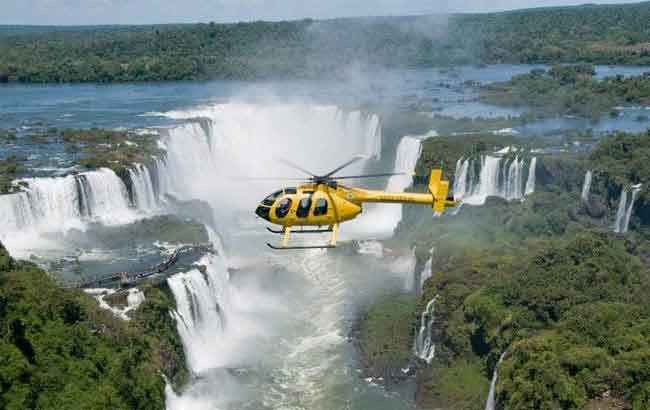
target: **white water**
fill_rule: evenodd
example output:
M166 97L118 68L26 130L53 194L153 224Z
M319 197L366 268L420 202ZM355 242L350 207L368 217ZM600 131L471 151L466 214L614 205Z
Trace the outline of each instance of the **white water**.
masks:
M227 324L226 319L229 315L231 304L229 292L229 275L227 269L218 255L211 255L203 258L198 264L205 266L205 273L201 272L198 267L187 272L175 275L167 280L168 284L174 295L177 304L177 308L173 315L177 323L177 329L182 339L189 367L195 373L200 373L206 370L224 365L221 361L222 355L220 351L222 348L218 342L221 338Z
M454 198L470 205L483 205L488 197L498 197L508 200L519 200L534 192L535 186L536 157L531 158L528 162L517 156L513 158L506 158L490 155L482 155L479 160L462 158L457 161L454 183Z
M615 221L614 228L614 233L627 233L629 226L631 215L633 211L634 204L643 185L639 184L631 187L632 192L630 197L627 187L623 189L621 195Z
M495 367L492 378L489 392L485 407L485 410L495 410L496 402L495 400L496 386L498 375L498 367L502 362L506 354L505 350L501 355Z
M284 165L278 160L284 158L297 163L315 174L327 172L354 156L359 155L367 158L345 169L344 174L354 174L362 172L367 161L378 159L381 151L381 130L378 116L354 111L346 112L334 106L318 106L302 104L271 104L265 105L232 103L214 105L186 111L174 111L165 115L175 119L208 118L211 122L207 136L204 127L197 123L191 123L171 129L164 143L168 151L166 162L167 176L161 176L163 189L181 198L206 200L212 204L219 204L218 208L235 207L242 209L251 209L266 195L276 190L281 181L248 181L249 189L241 190L242 181L248 178L289 177L307 177L304 173ZM237 190L237 195L222 195L229 190Z
M435 251L435 247L429 251L429 257L425 263L425 264L421 273L419 287L420 285L420 292L422 291L424 284L428 278L429 279L432 275L432 267L433 255Z
M583 202L587 202L589 199L590 192L593 174L591 170L589 170L585 173L585 177L583 185L581 194L581 198Z
M74 228L83 230L89 222L100 223L108 225L123 224L134 220L137 215L129 206L129 201L125 185L119 177L111 170L103 168L98 170L62 177L40 178L27 178L20 181L28 185L24 192L0 196L0 219L3 228L0 232L0 239L12 254L19 257L24 257L29 254L29 249L53 247L58 246L57 241L46 238L52 234L61 235Z
M127 305L121 308L109 305L105 300L105 297L116 293L116 289L98 288L93 289L85 289L85 292L93 296L98 302L100 307L113 313L118 318L127 321L131 320L131 317L127 314L137 309L145 300L145 296L143 292L135 287L128 290L127 301Z
M429 301L421 316L421 321L420 328L416 337L414 347L414 355L430 364L435 356L435 345L432 340L432 331L435 320L435 304L439 296L437 295Z
M153 181L150 171L145 165L139 164L135 164L129 171L130 180L131 179L134 203L137 208L143 210L150 210L157 207L157 197L154 190Z
M530 162L529 167L528 173L528 177L525 188L524 194L527 195L533 194L535 190L536 178L536 170L537 158L533 157Z

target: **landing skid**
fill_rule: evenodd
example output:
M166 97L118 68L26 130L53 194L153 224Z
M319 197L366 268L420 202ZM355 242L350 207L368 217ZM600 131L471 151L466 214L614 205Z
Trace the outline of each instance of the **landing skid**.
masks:
M339 227L339 223L335 223L327 229L321 230L305 230L295 231L295 233L315 233L330 232L332 233L330 241L328 245L306 246L288 246L291 231L291 227L286 227L281 231L275 231L267 227L268 230L273 233L283 233L282 246L275 246L267 242L267 246L275 250L288 250L311 249L331 249L336 247Z
M325 233L329 233L334 231L330 228L331 229L313 230L299 230L291 231L292 233L297 234L308 234ZM284 230L274 230L268 227L267 226L267 230L272 233L277 234L284 234Z
M309 246L285 246L287 247L281 246L275 246L269 243L266 243L268 247L274 250L295 250L316 249L333 249L337 247L333 245Z

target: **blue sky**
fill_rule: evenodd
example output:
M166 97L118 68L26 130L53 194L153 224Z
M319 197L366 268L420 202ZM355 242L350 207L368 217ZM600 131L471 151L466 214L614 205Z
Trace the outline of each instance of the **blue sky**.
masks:
M0 0L0 24L43 24L64 25L77 24L81 25L96 24L141 24L183 22L206 22L210 21L225 22L236 21L294 19L307 17L320 18L378 15L402 15L447 12L477 12L560 5L581 4L588 1L553 0L393 0ZM629 0L610 0L608 1L589 1L597 3L629 3Z

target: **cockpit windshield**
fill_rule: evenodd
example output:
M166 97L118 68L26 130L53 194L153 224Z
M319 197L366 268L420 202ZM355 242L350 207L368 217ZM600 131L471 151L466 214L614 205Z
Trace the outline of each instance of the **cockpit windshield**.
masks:
M283 191L281 190L276 192L275 192L267 197L262 201L262 204L268 206L272 206L277 198L283 194Z

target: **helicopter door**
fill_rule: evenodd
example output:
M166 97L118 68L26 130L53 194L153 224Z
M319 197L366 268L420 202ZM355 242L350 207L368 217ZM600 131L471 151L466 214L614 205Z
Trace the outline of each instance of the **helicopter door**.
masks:
M312 200L311 195L304 197L299 201L296 213L297 218L306 218L308 215L312 204Z
M327 214L328 206L328 201L324 198L319 198L316 202L316 204L313 211L313 216L323 216Z
M275 211L276 217L281 219L282 218L283 218L288 214L292 204L291 198L285 197L280 200L276 206Z

